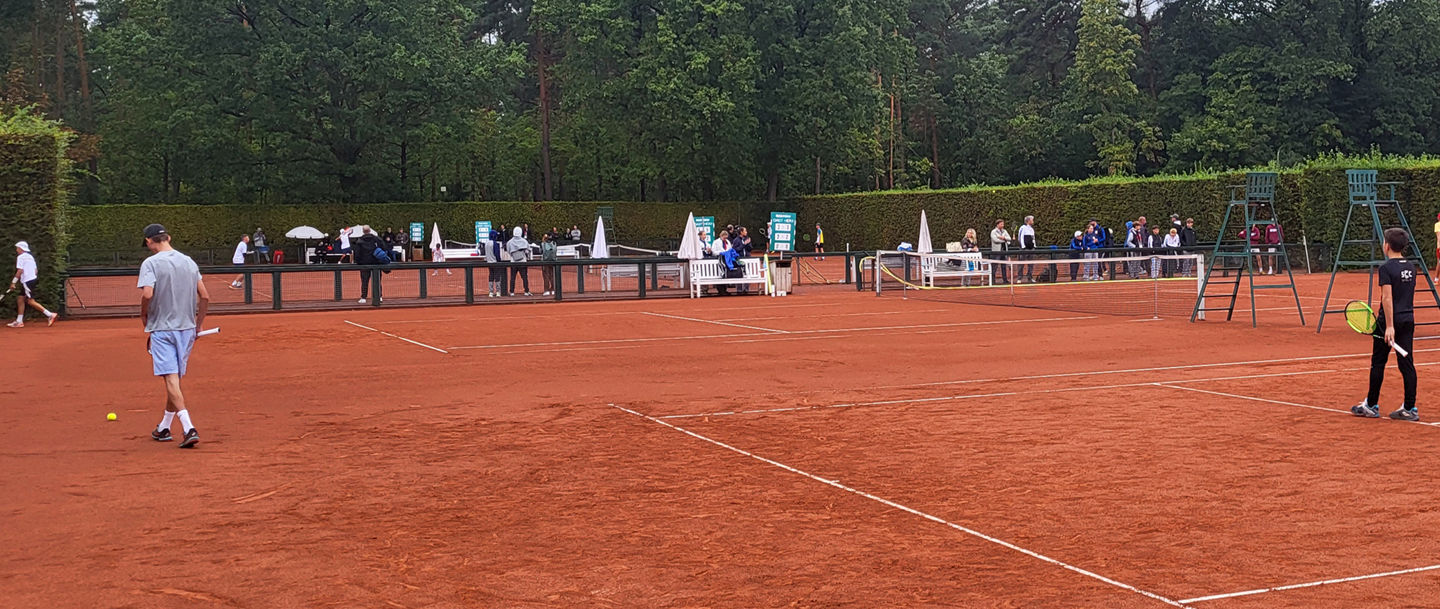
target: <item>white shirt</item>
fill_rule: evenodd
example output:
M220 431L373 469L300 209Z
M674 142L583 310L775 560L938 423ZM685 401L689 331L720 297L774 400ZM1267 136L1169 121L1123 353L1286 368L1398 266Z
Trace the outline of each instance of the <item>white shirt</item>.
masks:
M1178 234L1167 234L1164 239L1164 247L1180 247L1180 240Z
M711 246L712 252L716 255L720 254L731 249L727 241L722 238L718 238L713 241Z
M28 252L24 252L19 255L16 260L16 269L21 270L21 282L26 283L38 279L38 274L36 262L32 255Z
M341 249L351 249L351 244L350 239L348 235L348 229L340 234Z
M245 260L245 256L248 250L247 244L242 241L238 243L232 258L232 264L244 264Z
M1035 232L1032 225L1022 225L1018 230L1018 238L1020 245L1022 248L1026 247L1026 237L1029 236L1033 242Z

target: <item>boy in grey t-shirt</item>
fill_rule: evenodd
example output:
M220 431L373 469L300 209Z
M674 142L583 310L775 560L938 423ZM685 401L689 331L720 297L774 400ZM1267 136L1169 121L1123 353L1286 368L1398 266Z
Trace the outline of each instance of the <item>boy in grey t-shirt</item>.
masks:
M154 375L163 379L167 396L165 412L161 423L152 433L152 439L159 441L173 440L170 427L177 416L182 424L183 437L179 447L188 449L198 443L198 432L192 424L181 388L181 379L185 374L190 352L195 340L197 329L203 321L208 308L209 295L195 262L189 257L173 249L170 244L170 236L162 225L152 224L144 229L144 244L153 254L142 263L137 286L141 289L141 320L149 336L147 349L152 357Z

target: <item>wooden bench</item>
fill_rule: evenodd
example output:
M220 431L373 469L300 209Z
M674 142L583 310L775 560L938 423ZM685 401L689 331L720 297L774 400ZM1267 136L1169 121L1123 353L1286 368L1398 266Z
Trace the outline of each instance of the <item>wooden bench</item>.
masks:
M590 267L600 266L601 286L602 291L610 291L612 278L631 278L638 277L639 266L635 264L622 264L615 262L615 259L610 259L602 266L598 264ZM658 279L670 282L673 287L684 287L684 266L680 263L665 263L655 264L646 264L646 271L647 277L652 271L657 275Z
M957 278L968 279L973 277L980 278L986 283L992 283L992 279L990 262L984 259L980 253L976 252L941 255L920 255L921 279L922 285L928 287L935 287L937 279L950 278Z
M706 286L759 284L762 288L758 293L765 293L764 289L767 283L766 272L761 260L756 258L744 258L739 261L743 267L744 277L726 277L724 268L719 259L711 259L693 260L689 262L691 298L697 298L701 297Z

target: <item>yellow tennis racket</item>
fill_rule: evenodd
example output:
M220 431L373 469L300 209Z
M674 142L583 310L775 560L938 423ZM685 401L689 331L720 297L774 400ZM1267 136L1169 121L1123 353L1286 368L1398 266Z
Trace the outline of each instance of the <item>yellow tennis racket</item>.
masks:
M1345 317L1348 325L1357 332L1370 335L1379 340L1384 340L1383 335L1376 333L1377 319L1376 314L1365 301L1350 301L1345 307ZM1392 342L1388 344L1402 357L1408 357L1409 353L1398 345Z

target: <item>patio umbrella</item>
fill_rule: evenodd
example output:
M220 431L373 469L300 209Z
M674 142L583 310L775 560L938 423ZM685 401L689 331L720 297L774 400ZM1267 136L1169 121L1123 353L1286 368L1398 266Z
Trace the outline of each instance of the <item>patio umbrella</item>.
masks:
M921 213L919 238L918 242L917 253L926 254L933 252L932 243L926 213L923 209Z
M608 245L606 239L605 230L602 217L597 216L596 228L594 234L594 240L591 249L591 258L609 258Z
M685 229L677 256L682 259L691 260L695 260L703 258L703 246L700 242L693 214L692 212L688 217Z

